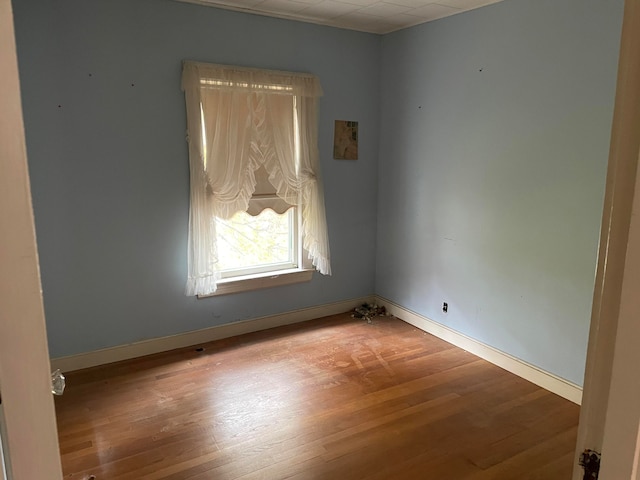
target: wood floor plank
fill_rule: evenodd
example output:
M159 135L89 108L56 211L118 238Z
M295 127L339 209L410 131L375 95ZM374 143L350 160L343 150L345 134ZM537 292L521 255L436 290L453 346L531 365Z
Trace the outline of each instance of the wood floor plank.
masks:
M64 476L73 480L95 475L97 480L231 480L414 479L435 478L481 480L531 479L562 480L570 478L579 407L476 357L392 317L378 317L370 324L344 314L204 344L201 351L189 348L67 374L66 394L55 399Z

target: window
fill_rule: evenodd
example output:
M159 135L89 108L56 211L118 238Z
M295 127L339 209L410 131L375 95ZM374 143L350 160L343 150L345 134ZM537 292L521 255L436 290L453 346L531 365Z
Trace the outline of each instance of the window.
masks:
M245 212L238 212L230 219L216 219L217 240L220 269L222 278L297 268L301 263L298 257L297 213L293 207L283 214L279 214L270 209L265 209L256 216L252 216Z
M329 248L322 189L318 167L317 132L317 100L322 92L317 78L308 74L268 71L186 61L183 66L182 86L186 98L190 173L190 198L187 295L207 295L216 291L218 284L282 272L297 272L312 264L322 274L330 274Z

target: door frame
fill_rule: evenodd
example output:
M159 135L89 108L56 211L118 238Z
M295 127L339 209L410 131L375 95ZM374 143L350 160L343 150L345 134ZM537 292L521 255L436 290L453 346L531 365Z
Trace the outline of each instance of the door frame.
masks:
M640 416L640 386L635 369L640 363L640 276L640 179L637 174L640 149L640 3L636 0L625 0L615 103L610 145L604 205L594 292L583 396L578 433L573 480L580 480L584 473L577 463L578 456L586 449L602 452L601 479L623 480L637 478Z
M2 424L0 428L3 432L2 445L7 471L7 480L31 480L41 478L61 480L62 474L54 407L51 387L50 368L28 171L11 0L0 0L0 93L0 201L0 313L0 385Z

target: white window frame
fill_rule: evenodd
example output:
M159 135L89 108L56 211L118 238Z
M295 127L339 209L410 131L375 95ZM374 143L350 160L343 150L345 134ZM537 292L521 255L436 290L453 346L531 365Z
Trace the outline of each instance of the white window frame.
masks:
M244 267L233 269L221 270L221 279L225 279L236 278L240 280L243 277L265 273L275 273L279 271L297 269L302 263L302 243L301 241L299 223L301 220L299 213L299 208L296 206L292 206L285 213L293 211L290 217L290 222L291 250L291 261L287 262L283 262Z
M288 285L307 282L311 281L315 270L312 263L303 247L303 240L299 227L302 221L302 216L299 208L294 206L296 213L297 220L293 222L298 231L296 239L297 247L298 266L293 268L268 271L236 276L223 276L217 283L217 290L211 294L203 295L198 295L198 298L205 298L254 290Z

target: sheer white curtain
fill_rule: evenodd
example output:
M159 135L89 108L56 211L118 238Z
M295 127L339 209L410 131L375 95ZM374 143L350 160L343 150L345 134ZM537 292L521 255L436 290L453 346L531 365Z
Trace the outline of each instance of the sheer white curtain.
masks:
M264 166L279 198L301 209L303 245L316 269L323 274L331 273L323 193L318 170L317 129L317 99L322 93L318 79L312 75L242 68L185 61L183 65L182 87L185 92L190 165L190 198L187 295L209 294L215 291L218 278L215 217L229 218L239 211L246 211L256 186L256 170Z

